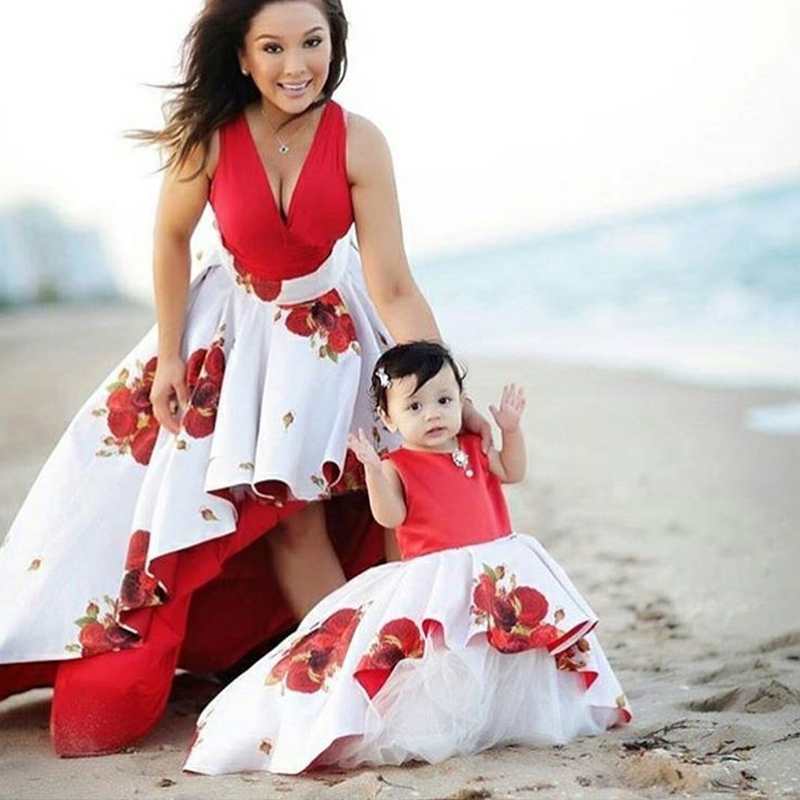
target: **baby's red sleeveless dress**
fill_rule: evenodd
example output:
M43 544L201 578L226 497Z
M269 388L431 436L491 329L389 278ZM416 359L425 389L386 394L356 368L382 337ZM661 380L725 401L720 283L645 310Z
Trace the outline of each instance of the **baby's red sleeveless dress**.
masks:
M626 697L593 632L598 618L564 571L532 536L512 532L499 480L492 474L477 435L461 433L457 454L397 449L388 454L404 485L407 516L396 532L403 560L370 568L321 601L305 618L296 632L230 684L202 712L185 770L209 774L256 770L293 774L315 767L399 764L412 760L434 762L504 744L560 745L576 736L600 733L631 719Z

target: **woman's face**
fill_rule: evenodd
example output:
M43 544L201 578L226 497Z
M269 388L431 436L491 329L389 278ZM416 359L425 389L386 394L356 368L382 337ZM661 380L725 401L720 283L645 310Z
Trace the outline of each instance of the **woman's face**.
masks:
M327 81L332 51L330 29L325 15L317 4L303 0L283 0L265 5L253 18L245 38L244 50L239 53L240 66L247 71L265 99L287 114L293 115L301 112L317 98Z

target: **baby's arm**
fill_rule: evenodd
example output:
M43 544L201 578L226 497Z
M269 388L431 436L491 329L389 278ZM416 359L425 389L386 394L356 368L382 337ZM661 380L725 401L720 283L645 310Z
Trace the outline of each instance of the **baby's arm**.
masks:
M519 423L525 404L524 391L513 384L504 387L499 409L490 405L490 410L502 433L502 447L500 451L492 448L489 453L489 470L504 483L518 483L524 478L526 470L526 456L524 438Z
M359 430L359 437L350 436L349 445L364 466L370 506L373 515L377 522L386 528L394 528L404 521L407 513L402 484L396 471L389 461L381 460L368 440L363 430Z

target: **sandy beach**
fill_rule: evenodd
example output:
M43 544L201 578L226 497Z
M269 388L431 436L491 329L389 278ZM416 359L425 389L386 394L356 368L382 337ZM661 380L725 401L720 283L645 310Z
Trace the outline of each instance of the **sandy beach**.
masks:
M167 712L151 735L124 754L89 759L59 760L51 751L48 737L49 691L36 690L0 703L0 798L386 798L593 798L707 797L800 798L800 485L800 437L750 432L743 423L748 409L798 399L792 390L722 388L672 382L649 373L566 366L540 360L472 359L468 360L470 392L482 408L497 400L504 381L521 383L529 394L525 424L530 469L524 483L507 490L516 530L534 534L570 574L601 617L598 634L635 712L632 724L599 737L543 749L513 747L431 765L314 774L293 778L257 773L211 778L183 773L181 767L198 712L220 687L210 680L179 675ZM0 315L0 537L6 531L38 470L79 405L154 322L151 309L124 306L104 309L49 308Z

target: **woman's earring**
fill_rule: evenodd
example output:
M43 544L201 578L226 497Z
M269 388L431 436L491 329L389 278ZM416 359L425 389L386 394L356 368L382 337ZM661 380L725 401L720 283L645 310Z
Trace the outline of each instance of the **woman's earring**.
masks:
M243 68L241 69L242 75L247 76L248 74L248 73L247 69Z

